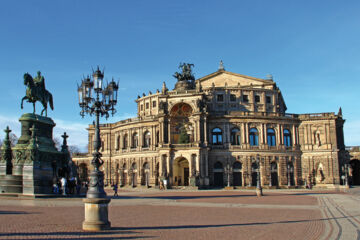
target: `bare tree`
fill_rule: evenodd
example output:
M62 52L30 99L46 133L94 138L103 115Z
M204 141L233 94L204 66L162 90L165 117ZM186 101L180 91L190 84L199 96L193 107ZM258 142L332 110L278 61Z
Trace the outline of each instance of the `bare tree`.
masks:
M11 144L12 148L13 147L17 144L18 140L18 138L14 133L10 133L9 136Z
M74 145L70 145L68 148L71 155L80 153L80 149L76 146Z
M61 150L61 144L62 144L60 139L58 137L54 137L53 140L55 144L55 148L59 151Z

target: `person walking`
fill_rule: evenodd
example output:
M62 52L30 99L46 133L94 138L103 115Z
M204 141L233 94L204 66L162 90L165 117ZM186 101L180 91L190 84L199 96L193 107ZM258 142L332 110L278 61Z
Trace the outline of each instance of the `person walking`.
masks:
M67 181L64 176L63 178L62 176L61 180L62 194L63 195L65 196L66 194L66 189Z
M114 196L118 196L117 190L118 192L118 186L116 182L113 187L114 192Z
M164 189L165 190L167 190L167 181L166 177L163 181Z

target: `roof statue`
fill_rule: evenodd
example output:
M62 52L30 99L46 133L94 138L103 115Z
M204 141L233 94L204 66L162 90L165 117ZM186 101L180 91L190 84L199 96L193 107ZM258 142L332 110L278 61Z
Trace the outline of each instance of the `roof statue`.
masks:
M23 109L23 101L26 100L30 103L33 103L33 112L35 115L35 105L36 101L37 101L41 102L43 106L43 111L42 109L41 114L42 116L45 111L45 116L47 116L47 104L49 103L51 109L53 110L53 101L52 94L48 91L45 88L45 80L44 76L42 76L40 71L38 71L36 77L34 78L28 73L24 73L24 83L27 87L26 91L26 95L22 98L21 103L21 109Z
M175 89L182 91L180 90L194 89L195 87L195 78L192 72L192 67L194 67L194 64L184 63L180 63L179 67L182 71L181 73L177 72L173 75L178 81L175 86Z
M194 81L195 79L194 75L192 73L192 67L194 67L194 64L184 63L180 63L179 68L180 69L182 70L182 73L176 72L175 73L173 76L179 81Z
M221 71L225 71L224 64L223 66L223 62L224 61L220 60L219 69L217 70Z

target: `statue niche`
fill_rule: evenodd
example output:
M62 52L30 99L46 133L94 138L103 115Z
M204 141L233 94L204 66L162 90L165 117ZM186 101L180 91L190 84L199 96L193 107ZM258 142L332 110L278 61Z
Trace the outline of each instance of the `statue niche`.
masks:
M193 127L191 123L189 122L189 118L192 114L193 110L192 110L191 106L185 103L179 103L172 107L170 114L171 119L170 123L171 135L171 143L176 144L184 144L189 143L193 141Z

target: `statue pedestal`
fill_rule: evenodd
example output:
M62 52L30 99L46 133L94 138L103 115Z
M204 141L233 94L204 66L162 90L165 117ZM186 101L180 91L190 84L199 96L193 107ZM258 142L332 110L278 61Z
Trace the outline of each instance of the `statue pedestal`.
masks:
M26 195L49 194L50 194L54 191L52 191L53 171L49 165L50 164L43 163L37 162L39 163L35 163L32 165L24 165L23 170L23 194Z
M19 193L21 194L23 190L22 181L22 176L6 175L1 175L0 178L0 193Z
M55 124L51 118L45 117L30 113L26 113L21 116L19 120L21 123L21 135L16 146L12 148L14 158L12 161L12 172L13 180L11 180L11 184L19 184L15 187L13 186L7 189L19 193L19 188L24 195L52 194L53 179L58 177L57 174L59 169L67 167L67 159L64 153L57 150L53 140L53 128ZM3 171L3 167L1 164L0 169L0 175ZM23 182L18 182L20 178ZM6 192L10 194L15 192Z
M110 229L111 225L111 224L108 220L108 205L111 199L107 198L84 198L83 201L85 205L85 220L83 223L83 230L88 231L98 231Z

